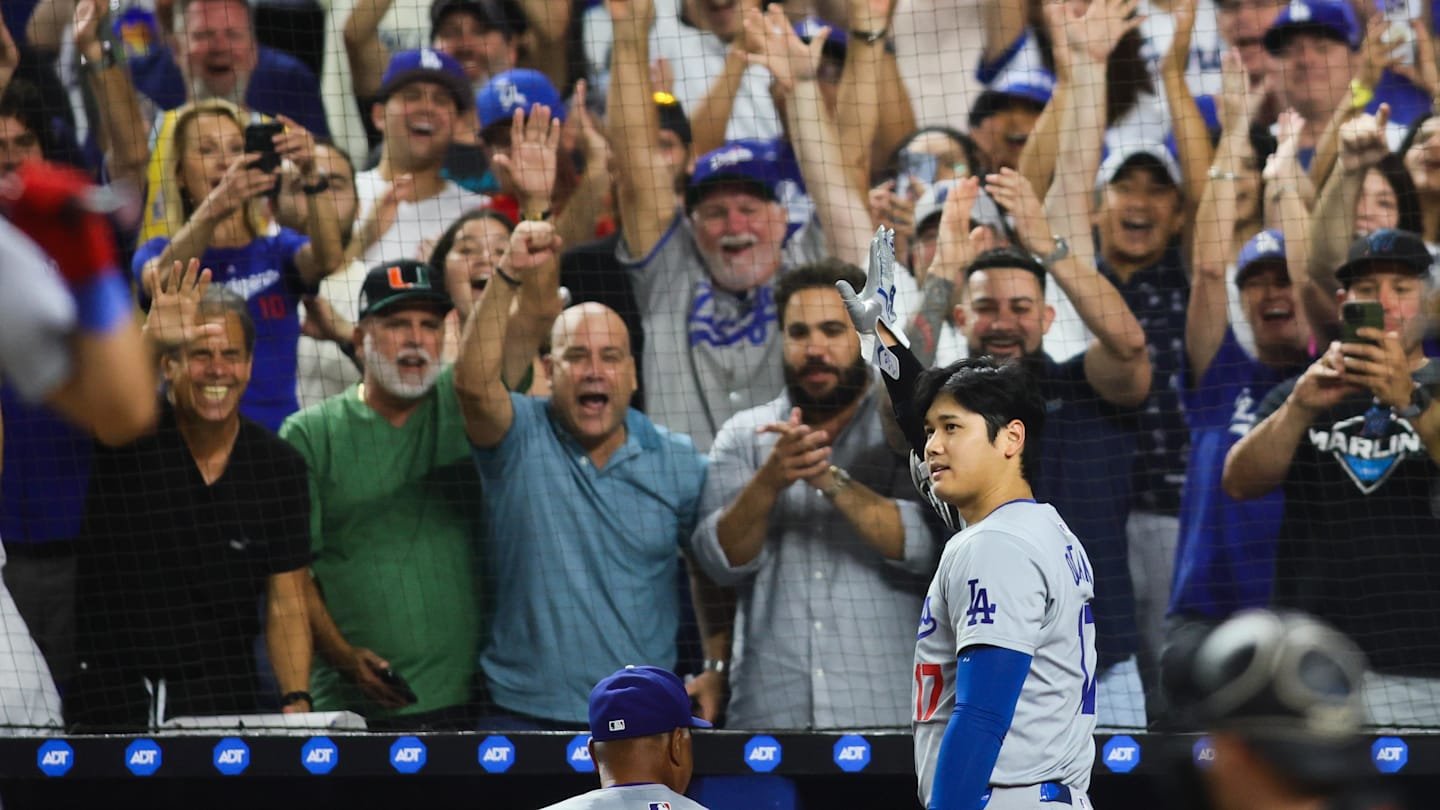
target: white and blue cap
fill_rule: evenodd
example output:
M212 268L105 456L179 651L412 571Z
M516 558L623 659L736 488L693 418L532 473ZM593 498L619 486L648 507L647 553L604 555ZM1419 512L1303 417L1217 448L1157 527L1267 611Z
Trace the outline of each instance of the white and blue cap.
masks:
M479 119L482 129L496 123L509 121L518 108L528 115L532 106L538 104L548 106L554 119L563 122L566 117L566 108L559 93L546 75L533 69L515 68L496 74L478 92L475 99Z
M402 87L415 82L432 82L440 85L449 91L455 99L458 110L468 110L471 102L470 86L462 67L454 58L442 52L428 48L398 52L391 59L385 71L377 97L382 103Z
M1179 189L1182 184L1180 167L1176 159L1167 146L1161 143L1149 143L1142 142L1124 145L1110 150L1101 164L1097 173L1096 186L1097 192L1116 180L1123 171L1136 164L1145 165L1150 168L1160 168L1173 186Z
M1261 231L1245 243L1238 256L1236 263L1236 273L1234 282L1237 287L1242 286L1249 277L1277 265L1284 271L1286 258L1283 232L1277 229L1267 229Z
M1053 72L1037 66L1022 70L1008 71L998 80L988 86L975 100L968 115L968 124L972 130L986 119L999 112L1009 109L1017 104L1031 107L1037 112L1048 104L1053 94L1055 82Z
M734 184L748 188L767 201L782 202L780 186L783 181L790 179L785 160L781 152L781 142L757 139L742 139L729 142L697 158L695 169L686 190L686 211L694 208L710 188L721 185Z
M662 734L677 728L713 728L710 722L692 715L690 699L680 678L668 670L659 667L630 665L599 681L589 695L588 714L591 736L596 743Z
M1278 55L1294 35L1301 33L1309 33L1335 39L1346 44L1352 51L1360 49L1361 29L1353 8L1347 0L1292 0L1276 18L1264 35L1263 43L1267 51L1273 55Z

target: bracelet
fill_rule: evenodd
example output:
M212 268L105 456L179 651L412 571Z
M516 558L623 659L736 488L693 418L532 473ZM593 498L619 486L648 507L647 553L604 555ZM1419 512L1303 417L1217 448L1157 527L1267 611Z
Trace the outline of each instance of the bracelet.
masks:
M521 287L523 283L522 280L514 278L503 270L498 268L495 271L495 275L511 287L513 288L517 288Z
M1363 110L1374 98L1374 93L1373 89L1367 86L1357 78L1351 80L1349 87L1350 91L1350 104L1352 109L1357 110Z
M314 703L313 698L309 692L304 690L289 692L281 696L280 702L282 706L288 706L298 701L303 700L313 708Z
M852 38L862 41L868 44L873 44L885 38L888 34L888 27L874 31L870 31L851 29L849 33Z
M705 659L702 666L702 670L706 672L715 672L723 674L728 671L730 662L726 659Z
M113 42L107 39L101 39L99 43L102 51L101 57L98 61L93 61L81 54L80 61L82 69L89 71L102 70L114 67L119 64L119 56L115 51Z
M533 215L526 212L523 216L524 221L540 222L547 221L551 218L551 213L549 209L545 209L539 213Z

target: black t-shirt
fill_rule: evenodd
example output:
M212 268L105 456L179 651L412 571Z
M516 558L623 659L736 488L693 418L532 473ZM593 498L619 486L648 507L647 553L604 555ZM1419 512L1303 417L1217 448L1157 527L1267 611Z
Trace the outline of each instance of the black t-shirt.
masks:
M1440 677L1440 473L1411 424L1365 394L1347 399L1315 419L1301 439L1285 481L1285 515L1277 550L1275 598L1280 605L1304 609L1333 623L1357 640L1377 671ZM1278 385L1263 402L1256 420L1270 416L1292 392L1297 378ZM1440 370L1433 361L1413 375L1419 383L1433 385L1440 379Z
M271 575L300 569L310 562L309 524L310 508L305 462L295 449L258 424L243 418L226 469L213 484L206 485L177 427L173 407L164 402L157 432L122 448L96 447L78 566L77 597L80 653L90 684L113 693L86 695L78 702L102 716L106 705L125 702L119 690L134 690L142 677L200 684L183 696L176 692L168 714L203 714L256 711L258 686L252 644L261 629L259 601Z

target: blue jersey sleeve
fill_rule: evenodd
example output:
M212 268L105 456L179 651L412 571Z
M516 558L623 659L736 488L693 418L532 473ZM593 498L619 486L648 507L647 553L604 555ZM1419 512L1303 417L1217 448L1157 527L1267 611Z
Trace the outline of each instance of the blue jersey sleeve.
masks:
M983 806L990 779L1004 738L1013 719L1016 706L1031 664L1032 656L999 647L982 645L968 647L960 651L957 661L955 707L942 739L931 798L928 810L978 810Z

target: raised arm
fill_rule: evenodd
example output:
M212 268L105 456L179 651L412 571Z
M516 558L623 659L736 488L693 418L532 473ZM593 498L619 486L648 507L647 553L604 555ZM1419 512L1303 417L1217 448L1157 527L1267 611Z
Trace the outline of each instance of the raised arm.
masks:
M539 273L544 264L556 261L559 245L552 224L526 221L519 224L511 235L510 244L495 273L498 283L491 285L466 322L455 367L455 386L465 420L467 434L473 444L483 448L493 447L503 440L513 421L513 406L502 376L507 327L512 304L521 287Z
M1066 41L1065 28L1067 16L1066 7L1062 4L1049 4L1042 7L1046 26L1050 34L1056 79L1051 98L1043 109L1022 149L1017 168L1042 198L1048 195L1058 156L1061 123L1069 106L1076 103L1073 91L1077 79L1071 71L1071 53ZM1088 74L1084 80L1094 82L1093 77Z
M296 252L295 261L302 280L308 286L313 287L326 277L342 267L345 250L341 237L338 215L332 193L307 194L306 234L311 240ZM276 150L281 157L292 162L301 174L301 183L305 186L315 185L322 179L317 170L314 153L314 141L312 135L295 121L282 115L277 117L286 129L275 137Z
M563 87L568 82L566 38L571 20L572 4L550 0L519 0L529 28L526 35L533 41L522 58L529 62L528 66L546 73L556 87Z
M1339 129L1339 165L1337 171L1332 171L1322 188L1314 209L1313 219L1317 227L1311 229L1311 253L1308 270L1307 296L1303 299L1315 327L1324 327L1338 323L1338 307L1333 292L1340 287L1335 271L1345 260L1355 227L1355 211L1365 175L1389 153L1385 132L1390 108L1382 103L1375 116L1358 115Z
M1303 131L1304 121L1295 111L1282 112L1279 119L1280 144L1262 173L1266 217L1276 223L1268 226L1280 229L1284 237L1287 275L1301 305L1294 316L1302 332L1339 315L1332 288L1327 290L1312 282L1309 276L1312 225L1307 193L1308 177L1298 159L1299 134Z
M867 258L872 227L863 189L854 187L843 171L837 175L833 167L844 166L844 157L835 120L821 93L817 79L817 70L828 29L823 29L807 44L801 41L790 26L779 4L770 7L762 20L760 11L746 10L746 27L766 26L766 50L752 60L768 68L783 92L788 92L787 116L790 135L808 191L816 206L817 214L833 256L860 266Z
M139 99L125 64L118 61L107 66L103 47L98 34L99 26L106 22L105 13L94 0L81 0L75 8L75 39L77 51L84 57L89 88L95 99L102 145L105 150L106 167L112 179L126 182L135 188L143 188L149 157L149 128L141 115Z
M594 239L596 221L604 205L605 195L611 190L610 153L609 142L598 127L585 103L588 90L586 80L577 81L569 108L571 117L566 125L577 127L579 132L578 142L584 153L585 168L578 184L555 217L557 233L566 245L581 245Z
M692 153L700 156L724 145L729 121L733 114L735 100L742 85L744 75L750 66L749 56L763 52L763 33L751 27L744 27L741 33L729 44L722 72L712 80L706 94L689 114L692 131Z
M622 233L625 244L631 256L646 257L660 241L672 219L675 206L671 176L661 156L658 131L658 115L653 98L649 67L649 32L654 15L653 0L606 0L613 22L612 73L608 99L608 123L612 141Z
M968 177L957 182L945 198L938 230L936 252L923 281L921 305L903 329L918 364L924 367L932 366L944 324L951 320L958 287L965 283L965 271L977 255L989 247L989 231L984 228L971 229L971 212L979 192L979 178Z
M75 4L74 0L41 0L34 9L26 26L25 39L31 49L50 55L57 53L60 49L66 24L74 18ZM0 28L5 27L0 22Z
M379 90L385 66L389 59L388 50L379 37L379 25L393 4L393 0L357 0L354 5L345 23L342 36L350 64L353 92L359 99L367 99L376 95Z
M201 256L209 246L216 227L255 197L269 189L276 180L275 176L250 166L262 156L258 153L246 153L233 162L220 182L206 197L157 258L147 264L145 276L150 278L152 266L162 281L175 262L186 263Z
M1306 369L1282 403L1251 429L1226 455L1222 480L1224 491L1234 499L1243 500L1260 497L1283 484L1300 442L1317 414L1339 402L1352 389L1343 383L1335 365L1345 363L1337 345Z
M1186 73L1196 12L1196 0L1178 0L1173 7L1175 30L1170 49L1162 60L1161 78L1170 114L1184 189L1203 189L1206 178L1206 174L1212 163L1212 150L1208 130L1186 80ZM1188 195L1186 223L1193 223L1195 211L1198 205L1198 194Z
M992 64L1009 49L1025 32L1027 21L1026 14L1027 4L1013 0L984 0L980 5L980 18L984 40L983 44L982 61L985 65Z
M912 125L906 132L913 131L914 114L903 85L881 84L887 79L884 64L886 58L884 37L871 41L853 35L849 40L838 96L836 115L846 168L853 176L852 183L863 193L868 193L873 151L881 121L880 98L887 99L887 117L902 125ZM888 28L893 6L892 0L849 0L849 23L851 30L883 34Z

